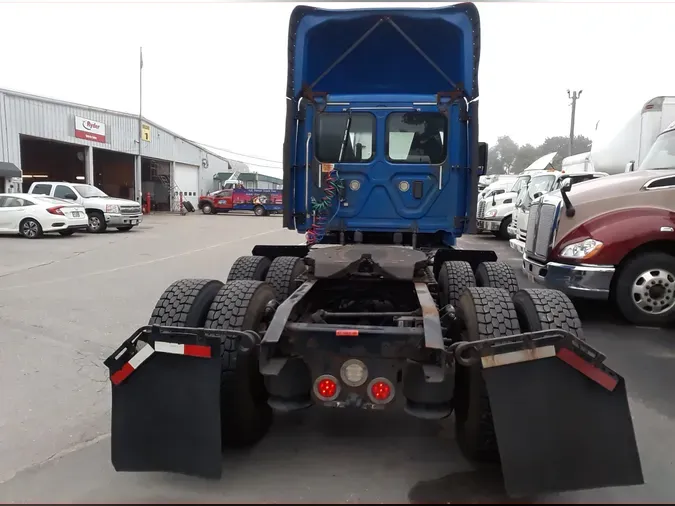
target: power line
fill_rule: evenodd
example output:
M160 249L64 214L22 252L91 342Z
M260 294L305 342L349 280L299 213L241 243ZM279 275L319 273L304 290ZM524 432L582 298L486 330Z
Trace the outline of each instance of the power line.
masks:
M277 163L278 164L282 164L283 162L275 160L269 159L264 158L244 153L240 153L227 148L219 147L196 141L189 141L202 146L208 148L233 154L237 156L242 156L248 158L255 159L267 162ZM265 166L264 164L259 166ZM281 168L280 166L275 168ZM242 163L247 163L246 161Z

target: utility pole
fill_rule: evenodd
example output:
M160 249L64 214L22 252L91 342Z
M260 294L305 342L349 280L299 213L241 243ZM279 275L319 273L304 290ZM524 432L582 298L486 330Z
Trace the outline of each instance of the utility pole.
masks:
M569 97L572 101L571 106L572 106L571 113L570 135L569 142L569 151L568 156L571 156L573 152L574 132L575 121L576 105L577 100L579 99L581 95L583 90L575 91L571 92L568 88L567 92Z

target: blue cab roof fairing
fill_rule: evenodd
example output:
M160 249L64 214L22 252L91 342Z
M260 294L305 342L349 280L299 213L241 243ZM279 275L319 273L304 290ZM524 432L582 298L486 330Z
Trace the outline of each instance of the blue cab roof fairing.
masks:
M302 196L294 205L294 195L301 195L306 185L293 169L306 164L303 148L298 146L298 119L305 116L298 106L302 96L312 101L321 95L331 103L346 101L362 105L425 102L430 105L443 97L453 102L463 97L468 99L469 125L463 124L455 107L448 140L450 149L443 175L449 185L427 190L437 194L420 203L427 210L413 213L395 196L385 199L385 188L379 183L370 185L363 193L377 198L378 203L367 199L365 208L350 206L351 211L336 217L347 232L352 229L381 231L415 228L422 234L443 232L447 244L454 244L453 234L461 234L457 219L474 221L472 189L477 182L478 134L478 70L480 51L480 22L477 8L471 2L440 8L368 9L329 10L305 6L295 7L289 22L286 131L284 146L284 227L301 232L306 228L293 219L303 213ZM411 176L407 166L394 166L380 158L370 170L387 172L394 180L405 173ZM429 183L441 175L430 167L415 170L428 173ZM364 176L365 167L351 167L349 177ZM451 173L451 167L461 167L471 165L470 175L456 170ZM459 133L468 127L466 134ZM370 207L376 204L377 212Z
M306 88L332 94L431 94L452 90L461 82L469 99L479 96L477 78L480 50L480 27L478 11L473 3L462 3L447 7L433 8L369 9L331 10L299 5L292 12L289 25L289 51L287 97L296 100Z

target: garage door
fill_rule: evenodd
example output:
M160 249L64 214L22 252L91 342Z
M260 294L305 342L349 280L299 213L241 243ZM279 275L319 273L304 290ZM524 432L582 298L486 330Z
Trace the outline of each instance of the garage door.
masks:
M180 163L175 163L174 172L174 179L175 183L183 194L183 199L191 202L195 208L197 207L199 194L199 167Z

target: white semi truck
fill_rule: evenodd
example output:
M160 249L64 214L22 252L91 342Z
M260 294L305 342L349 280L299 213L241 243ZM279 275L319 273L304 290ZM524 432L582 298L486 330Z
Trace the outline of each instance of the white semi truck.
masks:
M553 152L543 156L536 160L516 177L511 188L502 192L490 194L486 192L479 196L477 207L477 229L479 233L489 232L505 240L509 238L509 228L512 224L512 215L515 208L515 199L522 186L526 184L531 176L540 172L548 166L557 153ZM514 176L501 176L505 178Z

